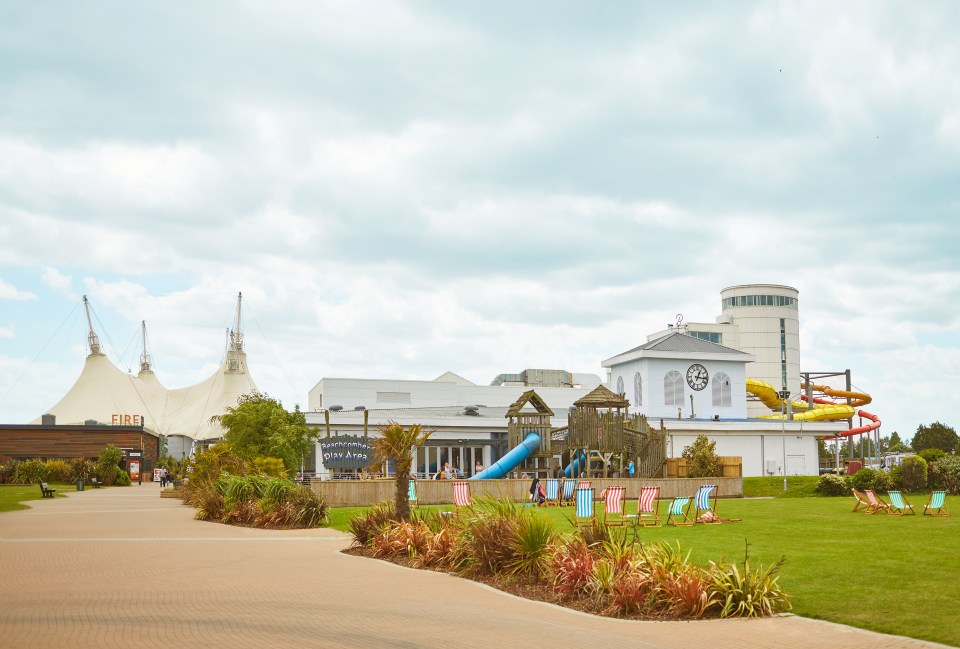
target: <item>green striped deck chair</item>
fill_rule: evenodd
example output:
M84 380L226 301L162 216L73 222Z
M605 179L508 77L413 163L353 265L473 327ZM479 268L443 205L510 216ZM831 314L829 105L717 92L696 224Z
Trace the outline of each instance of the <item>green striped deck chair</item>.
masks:
M912 505L908 502L902 492L898 491L888 491L888 497L890 501L890 505L887 511L888 515L898 515L902 516L909 512L910 514L915 515L915 512Z
M665 524L669 525L684 526L691 526L695 524L689 518L692 501L691 497L685 496L683 497L675 497L668 507L668 514Z
M575 518L577 527L591 525L593 520L594 515L593 488L587 488L585 489L577 489L575 497L576 507Z
M937 490L932 492L928 503L924 505L923 515L927 515L936 516L949 516L945 503L946 490Z
M411 477L408 483L408 500L411 508L417 507L417 498L416 481Z

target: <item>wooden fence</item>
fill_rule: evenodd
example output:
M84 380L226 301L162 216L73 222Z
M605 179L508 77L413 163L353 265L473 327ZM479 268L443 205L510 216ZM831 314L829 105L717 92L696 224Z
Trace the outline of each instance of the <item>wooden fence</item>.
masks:
M723 477L733 477L742 478L742 457L738 456L719 456L722 466L722 473ZM686 458L669 458L666 460L667 470L667 478L686 478L688 461Z
M721 477L715 478L644 479L638 478L597 478L589 480L597 495L607 486L621 485L626 487L626 498L638 499L641 487L651 485L661 485L661 498L672 498L684 495L693 496L702 484L717 484L719 497L743 497L742 477ZM311 484L311 488L322 496L330 506L367 506L394 499L395 488L393 479L377 479L373 480L342 480L316 481ZM495 480L468 480L472 496L483 494L498 498L506 498L515 502L529 501L530 480L499 479ZM418 504L447 504L453 501L453 480L417 480Z

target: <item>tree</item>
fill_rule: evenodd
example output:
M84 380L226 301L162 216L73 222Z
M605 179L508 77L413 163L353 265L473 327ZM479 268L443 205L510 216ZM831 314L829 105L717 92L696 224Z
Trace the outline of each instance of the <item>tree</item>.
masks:
M722 463L715 452L716 442L711 442L705 435L699 435L691 445L683 448L682 457L688 459L687 470L687 476L692 478L703 477L717 477L722 475Z
M928 426L922 424L918 426L916 434L913 438L911 445L914 451L918 452L925 449L932 448L938 448L945 452L949 452L957 448L960 439L954 429L939 422L935 422Z
M223 438L238 457L251 461L259 457L273 457L282 459L287 472L296 472L304 455L309 453L311 445L315 443L316 433L307 426L305 416L296 405L294 412L287 412L280 402L265 395L257 392L239 397L238 405L227 409L227 413L211 418L228 429Z
M106 485L113 485L116 481L118 477L119 465L123 457L123 451L112 444L108 444L100 453L97 461L96 470L97 477Z
M379 427L381 437L374 439L372 444L375 458L377 462L392 461L395 467L395 500L394 507L397 517L401 520L407 521L410 517L409 494L409 483L413 458L411 452L412 447L423 446L433 431L424 431L421 424L414 424L405 430L401 424L394 422L390 422Z
M895 430L890 436L886 451L890 453L902 453L911 449L902 441L898 433Z

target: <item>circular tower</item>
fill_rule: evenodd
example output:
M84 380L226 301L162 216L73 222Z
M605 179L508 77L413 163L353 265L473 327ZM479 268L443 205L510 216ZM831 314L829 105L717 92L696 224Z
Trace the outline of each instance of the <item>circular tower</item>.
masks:
M754 355L756 360L745 367L748 377L765 381L777 390L789 390L793 395L800 392L798 290L788 286L769 284L750 284L729 287L722 290L722 321L736 326L738 333L737 349ZM762 404L748 403L750 416L767 413L766 408Z

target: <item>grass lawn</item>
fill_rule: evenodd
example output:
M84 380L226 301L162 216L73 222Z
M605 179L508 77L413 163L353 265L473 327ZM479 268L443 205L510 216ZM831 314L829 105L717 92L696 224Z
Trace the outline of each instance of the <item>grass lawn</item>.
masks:
M26 501L37 500L42 497L39 485L8 485L0 486L0 512L13 511L28 509L29 505L21 504ZM60 497L62 489L67 489L70 485L57 485L51 484L50 486L58 490L54 497Z
M957 581L960 570L960 532L959 497L949 497L946 505L955 511L951 517L935 518L920 515L926 496L916 496L912 502L919 515L901 517L852 513L853 498L786 498L747 500L721 500L717 511L722 518L741 518L741 522L710 526L645 528L639 534L641 541L666 540L679 543L701 564L711 560L742 561L747 547L752 565L759 561L765 566L785 555L788 559L782 570L781 583L792 599L793 613L883 632L960 646L960 588ZM535 508L535 514L549 517L560 531L571 530L572 507ZM365 508L335 508L330 511L332 527L346 531L349 519ZM782 494L782 477L777 481ZM450 506L435 509L449 510Z

